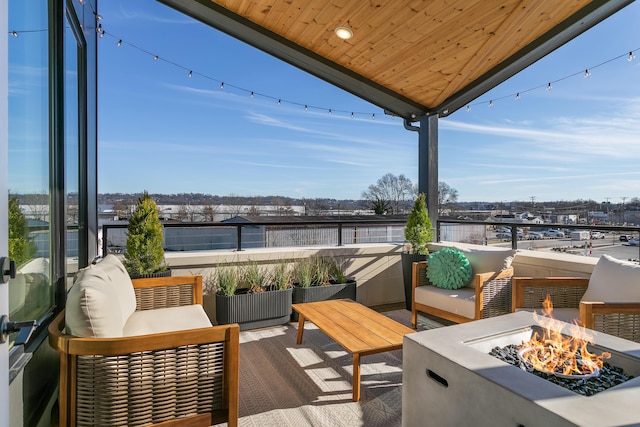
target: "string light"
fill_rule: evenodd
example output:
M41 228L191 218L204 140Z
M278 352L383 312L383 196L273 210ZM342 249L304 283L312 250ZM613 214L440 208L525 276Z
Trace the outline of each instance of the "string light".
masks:
M16 31L12 31L11 34L12 36L17 38L18 36L18 32Z
M629 52L601 63L590 68L592 69L606 64L622 57L627 57L627 61L632 61L635 57L632 50ZM283 102L281 98L277 98L266 95L257 94L253 91L251 91L238 87L232 85L233 88L250 93L251 99L255 95L259 95L273 99L278 99L277 103L278 107ZM108 33L102 28L102 24L98 24L96 28L97 33L103 38L105 34L115 38L114 36ZM338 111L342 113L350 113L352 118L357 114L367 114L329 109L327 114L331 115L334 111ZM522 93L534 90L540 87L540 86L515 93L515 100L519 100ZM152 55L147 51L130 43L126 44L147 54ZM182 66L176 63L163 59L163 61L184 69L188 71L188 68ZM591 75L589 67L584 70L584 77L587 78ZM576 75L578 72L553 81L557 82ZM548 81L546 88L549 92L552 88L552 83ZM211 80L217 79L199 73L200 76ZM13 31L9 33L14 37L18 37L19 32ZM465 109L470 113L472 104L468 104ZM123 42L123 39L118 39L117 46L120 47ZM220 82L220 89L224 89L225 82ZM489 101L488 106L493 108L493 99ZM153 55L154 60L160 60L159 55ZM310 108L307 104L303 104L306 112ZM96 13L96 19L101 21L102 17ZM192 77L193 71L189 70L188 77ZM287 101L292 104L303 105L298 103ZM375 120L375 112L370 116ZM416 114L411 114L412 118L416 119ZM322 107L312 107L314 108L323 109ZM502 99L507 97L494 98L497 99ZM47 30L38 30L42 32Z
M372 120L375 120L375 113L373 113L372 116Z

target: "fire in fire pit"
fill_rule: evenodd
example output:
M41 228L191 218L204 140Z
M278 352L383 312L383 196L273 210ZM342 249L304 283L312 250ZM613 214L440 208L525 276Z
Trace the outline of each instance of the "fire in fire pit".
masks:
M623 373L621 369L608 365L605 360L611 358L611 353L603 351L599 356L593 353L587 348L589 344L593 345L593 336L577 324L573 324L570 336L562 334L559 327L560 322L552 317L553 306L548 294L543 304L543 318L534 313L534 318L541 328L534 329L531 338L520 345L510 345L502 348L496 347L491 350L490 354L507 362L580 394L588 396L615 386L633 378Z
M565 336L554 327L559 321L552 317L553 306L549 295L547 295L543 303L543 318L534 313L534 318L543 328L543 334L534 333L529 341L523 343L519 350L518 354L524 363L529 364L533 369L567 378L574 378L578 379L597 375L602 367L605 359L609 359L612 355L606 351L599 355L589 352L586 345L593 344L593 339L586 329L574 324L571 330L571 336Z

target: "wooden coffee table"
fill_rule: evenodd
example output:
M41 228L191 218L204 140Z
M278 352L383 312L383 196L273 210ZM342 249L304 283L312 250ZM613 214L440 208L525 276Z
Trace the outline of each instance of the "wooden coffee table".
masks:
M297 344L301 344L304 330L304 321L308 320L313 323L322 331L353 355L353 401L360 401L360 357L393 350L402 349L403 335L416 332L414 330L352 300L329 300L326 301L296 304L292 304L292 309L299 313L299 322L297 340Z

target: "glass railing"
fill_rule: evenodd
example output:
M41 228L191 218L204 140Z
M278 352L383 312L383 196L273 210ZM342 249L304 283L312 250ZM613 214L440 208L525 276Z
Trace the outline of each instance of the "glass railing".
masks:
M257 222L217 223L164 223L164 246L166 251L241 250L252 248L269 248L323 246L340 246L353 244L382 243L403 244L406 219L382 219L362 220L338 219L319 222L306 220L297 216L295 221L290 220ZM442 219L437 221L436 230L437 240L487 245L510 246L515 249L552 250L580 254L586 254L594 248L606 245L621 252L619 258L630 259L640 259L640 247L638 241L640 226L569 225L565 224L538 224L514 222L479 221ZM101 237L102 253L123 253L126 249L127 224L103 224Z

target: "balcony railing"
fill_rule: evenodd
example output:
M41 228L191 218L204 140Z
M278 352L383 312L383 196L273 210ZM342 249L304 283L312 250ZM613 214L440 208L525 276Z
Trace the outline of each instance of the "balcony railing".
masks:
M326 246L338 246L368 243L386 243L403 244L406 219L372 220L357 220L343 219L309 222L301 218L295 221L274 221L231 223L211 223L207 222L185 223L165 223L165 250L170 251L228 250L240 251L244 249L255 248ZM443 219L436 222L437 241L453 241L486 245L500 242L490 230L496 227L509 227L511 231L511 245L515 250L523 239L518 238L517 228L552 228L610 232L613 239L622 234L627 234L637 238L640 234L640 226L571 225L563 224L535 224L516 222ZM126 247L126 224L103 224L102 229L102 254L123 252ZM640 246L638 257L640 260Z

